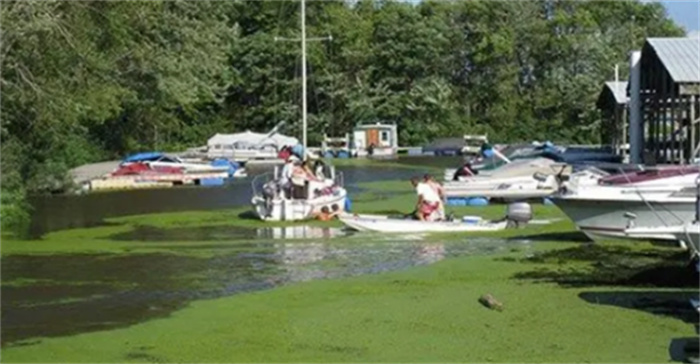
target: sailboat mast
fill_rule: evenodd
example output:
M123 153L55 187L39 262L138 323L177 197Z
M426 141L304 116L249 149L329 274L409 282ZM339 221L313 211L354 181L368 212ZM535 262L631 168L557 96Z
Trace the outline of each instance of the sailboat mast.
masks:
M305 10L305 0L301 0L301 33L302 55L302 116L303 138L303 153L302 160L306 161L308 152L307 151L307 76L306 53L306 33Z

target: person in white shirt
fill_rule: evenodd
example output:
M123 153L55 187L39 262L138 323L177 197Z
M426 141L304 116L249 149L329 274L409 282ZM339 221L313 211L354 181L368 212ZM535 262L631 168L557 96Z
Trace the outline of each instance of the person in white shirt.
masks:
M424 174L424 182L429 186L438 194L440 202L436 218L439 220L445 220L445 193L444 188L441 183L437 182L433 177L433 176L429 174Z
M421 182L419 178L415 177L410 180L412 184L416 189L418 199L416 207L416 216L419 220L426 221L433 221L433 214L439 209L441 201L440 197L436 191L429 185L427 183Z
M291 198L290 188L291 190L291 181L293 173L295 160L299 159L293 156L289 156L286 161L285 165L283 167L279 183L281 188L283 192L282 195L286 198Z

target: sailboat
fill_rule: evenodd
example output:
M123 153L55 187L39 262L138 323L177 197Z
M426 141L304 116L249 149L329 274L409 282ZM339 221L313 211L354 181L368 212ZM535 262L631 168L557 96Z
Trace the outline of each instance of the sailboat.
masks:
M288 198L279 183L282 170L276 167L272 175L268 174L258 176L252 181L253 193L252 203L255 212L259 218L265 221L296 221L312 218L326 208L330 211L341 213L345 210L347 192L343 186L342 174L336 174L334 167L329 166L329 173L325 174L320 181L314 183L308 182L304 188L303 198ZM307 89L306 40L305 0L301 0L301 36L302 58L302 113L303 147L302 158L305 162L308 158L307 137Z

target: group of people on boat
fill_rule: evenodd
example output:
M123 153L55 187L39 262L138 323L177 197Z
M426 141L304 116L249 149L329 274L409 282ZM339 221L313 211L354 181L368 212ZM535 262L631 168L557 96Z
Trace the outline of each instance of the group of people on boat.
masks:
M444 187L430 175L426 174L423 178L415 177L410 180L415 189L418 197L415 212L415 216L418 220L425 221L438 221L445 220L445 198Z
M276 184L278 185L280 195L285 199L306 199L331 194L333 193L333 181L326 178L324 170L325 166L322 160L316 160L312 169L311 164L307 161L303 161L294 155L290 155L286 160L281 172L280 177Z

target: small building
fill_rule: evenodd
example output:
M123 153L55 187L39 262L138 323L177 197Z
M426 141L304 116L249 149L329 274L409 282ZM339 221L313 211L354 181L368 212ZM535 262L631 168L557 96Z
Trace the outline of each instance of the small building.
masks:
M644 144L645 155L658 163L693 163L698 157L700 149L700 40L696 38L648 38L642 48L640 62L640 104L645 146Z
M277 158L278 152L284 147L293 147L299 144L298 139L280 134L265 134L247 131L233 134L216 134L207 141L207 157L212 159L215 158L225 158L241 162L253 159L272 159Z
M602 123L601 132L601 144L610 145L617 154L622 156L626 155L629 148L629 143L627 133L628 126L627 117L628 98L627 93L628 82L610 81L605 83L597 101L596 105L601 114Z
M388 124L378 122L371 124L363 124L356 126L353 130L353 144L354 154L358 157L364 157L368 156L375 157L396 157L398 152L398 141L397 126L393 124Z

